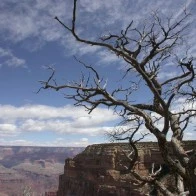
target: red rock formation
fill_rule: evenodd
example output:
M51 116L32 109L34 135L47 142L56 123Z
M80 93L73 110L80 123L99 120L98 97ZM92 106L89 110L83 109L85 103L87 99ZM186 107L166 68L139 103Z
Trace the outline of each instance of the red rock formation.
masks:
M128 144L100 144L89 146L81 153L74 158L65 160L64 174L59 177L59 187L57 195L60 196L122 196L133 195L131 196L146 195L144 194L150 191L148 186L138 188L134 183L135 179L131 176L123 175L124 167L129 165L129 161L124 154L123 151L129 153L130 151ZM143 142L137 144L138 151L139 155L139 159L134 168L142 175L147 175L151 169L152 163L161 164L163 165L164 163L159 151L157 143L151 142ZM196 142L192 141L193 142L189 141L184 143L187 149L191 149L196 146Z

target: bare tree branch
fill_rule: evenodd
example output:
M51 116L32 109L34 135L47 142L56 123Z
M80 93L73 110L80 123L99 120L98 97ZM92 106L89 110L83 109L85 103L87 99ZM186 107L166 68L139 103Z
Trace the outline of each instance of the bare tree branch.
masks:
M115 55L122 59L128 65L121 80L122 84L118 87L112 89L108 87L109 79L103 79L94 67L83 62L76 57L74 57L77 62L82 65L88 73L84 72L79 80L59 85L54 77L55 73L55 69L48 67L51 73L46 81L40 81L41 87L38 92L43 89L52 89L56 91L70 89L74 93L66 95L66 98L71 99L75 101L75 106L83 106L90 113L96 108L102 105L112 109L122 118L124 123L127 125L126 129L118 129L110 133L110 138L121 141L128 139L131 153L122 152L130 162L128 169L142 184L147 183L151 183L155 186L165 195L174 195L178 193L182 194L182 190L174 194L170 191L161 183L157 177L161 171L161 168L156 171L152 170L152 174L148 176L141 176L135 171L133 171L133 167L137 160L138 154L136 144L148 134L144 134L139 139L135 139L136 134L143 128L156 137L163 158L166 164L170 167L172 171L180 176L189 191L190 196L194 195L196 177L193 175L196 163L194 156L186 152L182 144L183 134L189 126L192 118L196 117L195 99L196 101L195 80L195 73L194 58L187 55L180 60L175 53L175 48L179 47L183 42L183 34L187 26L186 20L190 16L185 8L184 15L178 19L167 18L166 23L162 20L157 11L153 13L153 22L151 21L150 25L145 24L139 28L134 26L134 21L131 21L124 30L119 31L119 35L110 33L100 37L99 41L95 41L83 38L76 33L77 9L77 0L74 0L71 27L66 25L57 17L54 18L79 42L92 46L98 46L106 49L112 51L111 55ZM160 79L167 62L174 60L174 56L176 60L173 66L179 71L178 75L167 78ZM145 90L150 93L151 99L143 102L133 101L134 93L141 90L139 85L144 85ZM174 102L180 98L185 98L183 109L173 110ZM129 79L129 73L133 74L139 80L130 82L128 86L123 86L123 81ZM169 131L172 133L171 140L172 151L175 153L175 157L171 157L171 150L168 146L167 136ZM190 104L188 108L186 104Z

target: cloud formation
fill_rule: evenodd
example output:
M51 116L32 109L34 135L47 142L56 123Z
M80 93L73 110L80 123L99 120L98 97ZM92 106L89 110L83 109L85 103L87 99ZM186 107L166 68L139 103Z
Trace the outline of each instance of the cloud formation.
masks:
M69 105L62 107L53 107L45 105L25 105L20 107L16 107L11 105L0 105L0 134L15 134L18 130L18 133L23 132L37 132L50 131L63 134L81 134L95 136L103 133L111 127L106 124L113 122L119 118L118 116L114 114L111 110L100 108L94 110L93 114L88 114L83 108L79 107L74 107Z
M62 0L57 1L49 0L43 1L39 0L31 1L20 1L20 3L15 0L2 0L0 8L0 34L2 38L13 43L24 42L30 40L32 47L28 47L36 49L36 46L40 46L45 43L53 41L57 42L64 46L68 50L71 55L76 54L83 55L89 53L96 53L99 48L85 45L77 43L55 19L54 21L54 17L57 16L66 24L70 25L73 3L73 1L67 0L66 1ZM118 33L124 28L133 20L136 27L139 25L147 18L148 18L151 12L157 10L164 16L176 15L172 17L177 18L182 14L184 6L187 5L187 11L191 10L196 5L195 1L190 0L186 2L179 0L177 5L175 1L163 1L159 0L155 1L149 1L141 0L136 2L132 0L121 0L123 1L115 0L107 1L101 0L97 1L84 0L78 1L77 24L77 31L82 37L97 41L103 34L111 32ZM192 18L195 17L194 13Z
M9 136L7 137L14 136L15 136L19 134L17 131L17 126L14 124L6 123L2 123L4 124L0 124L0 136L2 137L6 137Z
M73 0L36 0L32 1L2 0L0 6L0 34L2 42L5 46L0 47L0 66L19 67L26 67L27 61L8 48L17 46L17 49L25 45L30 52L35 52L46 44L51 43L60 44L65 50L67 56L73 55L82 56L89 55L90 58L95 57L92 63L103 64L112 64L117 63L122 67L121 59L107 51L101 49L97 47L87 45L76 42L74 38L53 18L57 16L66 24L70 25L72 12ZM100 108L96 110L90 115L82 108L76 108L69 105L62 107L55 107L36 104L38 105L25 105L18 107L11 105L0 105L0 136L5 137L16 136L23 133L42 133L46 131L64 135L77 134L83 135L81 138L71 142L75 145L80 145L89 144L90 142L88 137L102 134L106 131L113 129L114 121L120 120L112 111ZM182 0L176 1L161 1L163 0L152 1L140 0L136 1L130 0L112 0L108 1L102 0L95 1L87 0L78 1L77 24L77 31L82 38L86 38L92 40L99 40L100 36L111 32L119 34L121 29L125 29L132 19L135 27L140 27L144 19L148 18L152 11L157 10L163 16L171 16L173 12L173 19L180 17L183 12L184 6L187 3L187 11L192 10L193 14L189 22L191 23L189 39L187 39L189 45L191 46L190 51L193 55L196 54L196 47L195 40L196 28L194 20L196 16L194 9L196 9L196 1L190 0L186 1ZM159 79L168 78L177 74L177 71L172 69L170 65L164 65L165 69ZM52 145L70 143L61 138L57 138ZM17 139L14 144L29 144L33 143L24 139ZM192 130L185 135L186 138L191 138L193 133ZM146 140L153 140L152 136L148 136ZM46 142L45 144L50 145L52 144ZM2 140L2 144L7 142ZM169 66L170 72L167 71Z
M97 108L93 113L89 115L83 108L79 107L74 107L70 105L67 105L63 107L53 107L45 105L26 105L18 107L11 105L0 105L0 130L1 141L2 146L5 142L4 138L13 138L20 135L24 133L36 133L47 132L54 133L58 135L67 136L72 136L73 140L71 141L60 137L55 139L51 142L46 141L42 143L43 142L36 141L36 136L34 141L22 139L23 140L21 143L21 139L10 140L7 145L14 143L15 145L19 144L24 145L31 145L66 146L85 146L91 144L91 141L87 137L104 137L105 134L114 130L115 129L122 128L126 129L128 127L120 126L118 128L117 123L121 119L111 111L103 108ZM184 134L184 139L194 139L195 137L194 127L195 119L188 129ZM141 133L146 133L146 129L142 126L140 130L135 136L135 140L141 137ZM155 141L155 137L153 135L149 135L143 140L148 141ZM183 99L178 99L180 100L176 100L175 109L182 105ZM164 123L161 120L156 126L161 129ZM75 136L79 136L77 135L82 135L81 139L76 139Z
M82 138L78 140L76 139L69 141L71 140L66 140L63 138L58 138L50 142L46 141L42 142L26 140L22 139L16 139L10 140L8 141L4 139L0 139L0 144L3 146L40 146L57 147L86 147L88 145L93 144L87 140L89 139L87 138Z
M12 53L11 50L2 48L1 46L0 49L0 58L2 62L0 62L0 67L6 65L4 66L15 67L19 67L26 68L26 61L23 59L19 58Z

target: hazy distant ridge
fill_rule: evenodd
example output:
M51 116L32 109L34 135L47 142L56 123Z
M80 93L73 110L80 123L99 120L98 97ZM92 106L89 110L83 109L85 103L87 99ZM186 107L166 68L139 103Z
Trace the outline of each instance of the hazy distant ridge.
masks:
M64 160L69 157L73 157L85 149L82 147L48 147L16 146L0 146L0 195L4 194L5 195L10 195L14 194L20 196L22 190L25 186L29 186L38 192L33 193L35 196L39 193L44 193L45 191L56 190L58 185L58 178L59 174L63 173L64 164Z

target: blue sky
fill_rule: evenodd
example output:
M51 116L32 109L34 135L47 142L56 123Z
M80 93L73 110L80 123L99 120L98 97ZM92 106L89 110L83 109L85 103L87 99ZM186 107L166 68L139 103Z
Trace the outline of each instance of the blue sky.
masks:
M105 131L111 130L121 120L112 111L102 108L95 110L92 114L88 115L84 108L75 108L72 101L64 99L63 92L41 91L38 95L36 93L40 87L39 81L47 78L49 73L45 68L50 65L55 67L57 77L61 83L70 81L79 78L82 70L82 66L74 60L73 55L75 55L84 62L94 65L101 75L110 80L110 85L115 85L121 77L123 73L123 63L119 58L100 48L84 45L76 42L62 27L53 17L58 16L65 24L70 24L73 0L1 0L0 9L0 89L1 93L0 100L0 145L32 145L55 146L85 146L93 143L106 142ZM163 16L170 16L172 13L174 18L179 18L185 5L192 14L190 18L191 26L187 35L192 54L196 54L196 41L195 37L196 29L196 12L196 0L165 0L140 0L136 1L130 0L112 0L108 1L102 0L78 0L78 11L77 30L82 37L88 38L96 40L101 36L110 32L119 33L132 19L137 27L145 21L153 11L157 10ZM148 92L142 92L142 94L136 94L135 99L139 100L148 97ZM194 132L189 131L185 137L188 139L196 139ZM147 140L154 140L151 136Z

